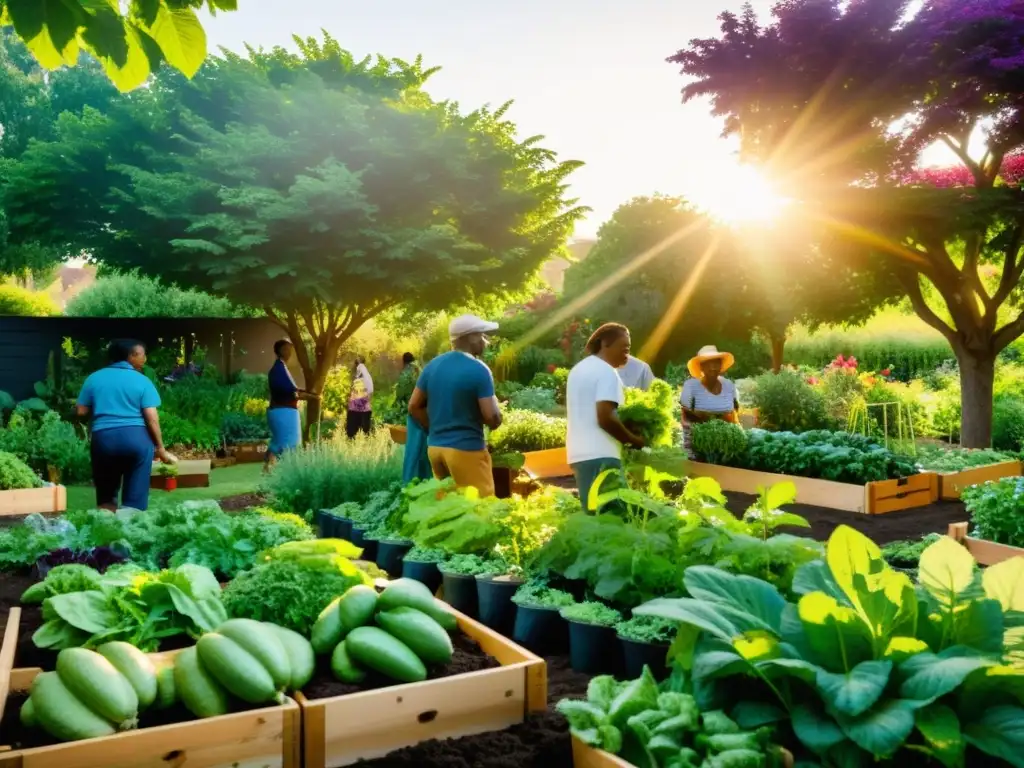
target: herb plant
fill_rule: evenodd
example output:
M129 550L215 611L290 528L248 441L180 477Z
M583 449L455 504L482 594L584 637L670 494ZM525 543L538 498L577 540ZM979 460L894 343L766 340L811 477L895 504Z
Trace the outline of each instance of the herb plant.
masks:
M1024 547L1024 477L1010 477L969 487L962 492L961 497L969 514L973 529L973 535L979 538L1012 546Z
M654 447L674 445L674 432L676 425L675 410L675 393L671 386L665 382L656 379L647 391L629 388L625 390L625 401L618 409L618 415L621 421L634 432L643 437L647 446Z
M489 433L488 441L492 454L499 454L519 452L524 453L558 448L566 445L567 423L565 419L525 410L512 410L505 411L503 424L500 428Z
M420 563L440 563L445 559L446 553L442 550L438 548L426 548L415 546L407 552L404 558L405 561Z
M513 596L512 601L518 605L545 608L561 608L572 605L576 602L574 598L570 593L549 587L544 581L536 580L530 580L519 587Z
M921 556L926 549L940 538L940 534L930 533L918 539L894 541L884 545L881 549L882 554L887 563L895 568L902 569L917 569Z
M551 414L558 409L555 390L531 386L519 390L510 394L509 399L510 409L532 411L544 414Z
M32 470L28 465L12 453L0 452L0 491L36 488L42 485L40 478Z
M471 554L460 554L449 557L439 565L441 572L467 576L493 575L506 573L508 564L493 558L487 558Z
M691 429L691 445L694 453L700 460L714 464L728 465L742 459L747 450L748 442L746 433L740 426L716 419L705 423L694 424Z
M660 618L649 616L635 616L630 619L619 622L616 626L618 636L624 639L642 643L661 644L667 645L672 642L678 629L678 623Z
M622 621L622 615L617 611L601 603L593 601L586 601L563 607L560 612L562 617L570 621L602 626L614 626Z
M225 443L232 445L260 442L269 438L269 431L265 416L253 416L243 412L226 413L221 422L221 436Z

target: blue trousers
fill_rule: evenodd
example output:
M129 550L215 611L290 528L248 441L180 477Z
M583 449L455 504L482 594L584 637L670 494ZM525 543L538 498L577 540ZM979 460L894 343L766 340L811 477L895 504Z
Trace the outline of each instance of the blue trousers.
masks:
M427 451L428 434L414 418L407 416L407 436L403 464L403 484L408 484L415 479L428 480L433 478L433 473Z
M146 511L148 504L154 448L151 436L145 427L134 426L107 429L93 432L91 439L91 459L97 506L118 505L119 491L121 497L119 506Z

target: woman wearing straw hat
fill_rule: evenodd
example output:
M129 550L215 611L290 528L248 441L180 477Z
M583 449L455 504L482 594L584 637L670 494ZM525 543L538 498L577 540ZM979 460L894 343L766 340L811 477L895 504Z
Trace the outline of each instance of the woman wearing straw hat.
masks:
M681 396L683 437L685 450L692 457L690 446L690 425L717 419L737 423L738 403L735 384L721 375L735 363L734 356L727 352L721 352L713 345L702 347L697 355L688 361L688 370L691 376L684 384Z

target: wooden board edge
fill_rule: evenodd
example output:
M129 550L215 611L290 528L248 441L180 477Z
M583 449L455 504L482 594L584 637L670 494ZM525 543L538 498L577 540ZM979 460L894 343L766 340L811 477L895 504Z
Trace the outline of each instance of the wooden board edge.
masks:
M1024 475L1024 464L1017 459L992 464L964 469L958 472L940 473L940 497L945 500L957 500L961 498L962 491L969 486L1016 476Z
M965 522L949 523L947 535L964 546L979 565L990 566L1017 557L1024 557L1024 548L984 540L968 536L969 523Z
M587 745L575 736L572 736L573 768L635 768L631 764L612 754Z
M482 650L496 659L505 666L514 663L544 661L539 657L503 635L449 606L445 606L456 618L460 629L479 644Z
M57 484L44 486L40 488L16 489L5 491L0 491L0 517L24 516L37 513L42 514L51 514L66 511L66 486ZM27 507L21 502L22 506L3 506L3 494L16 494L21 497L32 499L33 503ZM34 502L38 498L38 503Z
M786 475L697 462L688 462L687 476L708 477L717 481L724 491L756 495L759 487L767 487L782 482L791 482L796 486L798 503L845 511L863 513L867 511L867 486L858 485L814 478ZM808 493L812 496L812 500L807 500Z
M11 689L11 680L19 637L21 611L21 607L12 607L9 612L2 643L0 647L0 721L3 717L7 699Z

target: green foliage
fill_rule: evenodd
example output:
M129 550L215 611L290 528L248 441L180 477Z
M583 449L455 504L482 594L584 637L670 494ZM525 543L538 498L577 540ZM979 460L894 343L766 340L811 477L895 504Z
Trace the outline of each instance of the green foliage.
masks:
M627 620L621 622L616 625L616 630L619 637L636 642L656 644L670 644L675 637L678 627L678 623L650 616L635 616Z
M746 432L737 425L716 419L708 422L694 424L691 428L691 446L694 453L699 459L710 463L727 465L742 459L746 454L748 443Z
M428 548L415 546L404 556L404 561L423 563L441 563L446 557L444 550L437 548Z
M926 470L938 472L958 472L966 469L990 465L1008 461L1015 457L1011 454L998 451L940 447L931 445L920 445L917 449L917 462Z
M992 447L997 450L1018 452L1024 450L1024 404L1019 397L997 396L994 401L993 408Z
M548 349L533 345L517 346L506 352L506 346L499 342L485 353L485 361L494 368L497 377L504 381L516 382L522 385L538 386L554 389L538 382L536 377L548 375L551 367L564 366L566 359L564 353L558 350ZM504 336L506 332L503 322L501 332ZM564 395L564 385L562 391Z
M12 490L34 488L40 487L42 483L40 479L29 466L15 455L8 452L0 452L0 490Z
M602 603L590 601L564 606L560 611L561 616L567 620L583 623L604 626L616 626L622 619L622 614Z
M349 399L352 387L352 369L348 366L339 365L333 367L327 374L321 392L321 402L324 412L331 415L342 415L347 413Z
M499 542L501 533L497 518L506 511L512 502L495 498L481 498L475 488L456 489L453 480L439 481L433 480L410 488L408 510L402 523L401 533L421 547L440 549L451 555L467 554L488 555Z
M619 419L633 432L643 437L648 448L674 445L674 432L676 424L675 411L675 393L671 386L663 381L656 379L647 391L629 388L625 390L625 401L618 409Z
M192 421L177 415L174 411L169 411L165 414L161 414L161 431L166 446L181 446L199 451L208 452L218 449L221 444L221 433L217 426L208 423Z
M334 599L355 585L366 583L361 571L354 574L310 569L293 561L271 560L239 575L230 582L223 592L223 602L228 615L239 618L246 618L273 623L293 630L307 637L321 611Z
M229 300L192 289L183 289L173 285L163 285L157 279L133 273L102 277L69 301L64 314L74 317L151 318L172 317L227 318L253 316L253 310L234 306Z
M1012 477L972 486L963 490L961 496L971 520L974 536L986 540L1018 547L1024 547L1024 505L1020 502L1024 492L1024 478Z
M511 393L508 397L509 408L515 410L522 410L550 414L558 410L558 404L556 400L556 394L554 390L533 386L529 386Z
M766 373L756 377L753 395L753 404L758 410L759 423L766 428L778 431L801 432L825 428L828 422L824 402L821 395L809 385L802 375L794 371L782 370L778 374Z
M374 492L387 487L401 479L403 448L394 444L386 430L378 430L369 436L360 435L353 441L345 440L344 436L305 447L287 454L277 463L266 481L265 486L277 508L298 514L307 514L319 509L329 509L346 502L365 503Z
M699 706L722 705L736 717L754 707L772 712L771 722L789 723L801 745L827 762L842 758L850 765L897 756L907 746L952 765L963 765L968 745L989 755L1006 756L1012 734L987 732L992 712L1006 707L1020 716L1018 695L1024 672L1011 658L1021 651L1019 582L1024 559L1010 560L980 572L968 551L948 537L941 537L921 554L919 584L887 566L878 547L854 529L840 525L829 539L825 560L804 565L793 582L800 599L791 604L769 583L705 566L689 567L683 580L690 597L654 600L634 612L682 623L671 650L671 659L690 674ZM949 725L941 734L934 729L937 715Z
M440 564L441 572L467 576L491 575L502 574L507 570L506 564L494 558L488 558L472 554L457 554L449 557Z
M884 545L881 549L882 555L888 564L895 568L906 569L917 569L922 553L940 538L940 534L931 533L918 539L894 541Z
M243 412L241 413L226 413L221 422L220 435L228 445L235 445L245 443L260 442L269 439L269 430L265 416L253 416Z
M5 284L0 284L0 316L32 316L39 317L56 315L60 313L59 308L47 294L30 290L17 286Z
M69 485L90 482L92 475L89 442L83 438L72 424L62 421L58 413L51 410L38 415L19 408L11 417L6 429L0 430L0 450L14 454L42 477L48 477L49 467L55 468L59 476L59 481Z
M553 608L562 608L574 604L576 601L570 593L550 587L544 580L532 579L519 587L511 599L515 604L532 607Z
M556 417L530 411L514 410L505 410L503 425L498 429L490 432L488 440L492 452L496 454L518 452L525 453L562 447L566 444L567 423L564 418Z

